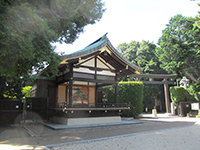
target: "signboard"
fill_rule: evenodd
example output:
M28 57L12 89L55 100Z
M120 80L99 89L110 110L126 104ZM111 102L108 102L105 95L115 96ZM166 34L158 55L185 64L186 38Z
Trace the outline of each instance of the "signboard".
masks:
M194 110L199 110L199 103L192 103L191 105L191 109Z

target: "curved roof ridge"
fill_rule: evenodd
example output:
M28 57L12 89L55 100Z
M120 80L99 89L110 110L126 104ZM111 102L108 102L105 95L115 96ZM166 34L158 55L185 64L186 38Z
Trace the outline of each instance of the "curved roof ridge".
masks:
M108 33L107 33L92 43L85 47L88 47L98 42L104 38L105 38Z
M66 59L72 59L86 56L90 54L92 54L98 51L102 48L106 46L106 45L109 46L111 51L113 51L116 56L117 57L123 62L133 68L139 71L142 71L142 69L136 65L132 63L121 55L113 46L107 37L107 34L109 33L104 34L102 37L101 37L92 43L85 47L85 48L75 52L71 54L65 55L63 56L65 60Z
M70 54L62 56L65 58L63 59L72 58L76 58L80 56L86 55L97 51L105 46L107 43L108 38L106 37L107 33L105 34L94 42L90 44L84 48L80 50Z
M127 59L123 57L121 53L119 53L119 51L114 48L110 41L109 40L108 44L118 57L120 59L123 61L125 61L125 63L126 63L130 66L131 66L136 69L140 71L142 71L142 68L141 68L136 65L132 63Z

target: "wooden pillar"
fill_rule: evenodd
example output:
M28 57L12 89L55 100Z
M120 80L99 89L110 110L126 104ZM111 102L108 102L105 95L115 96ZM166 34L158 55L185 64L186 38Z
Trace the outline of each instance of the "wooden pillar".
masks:
M165 97L166 109L166 113L170 113L170 107L169 94L169 90L168 83L167 79L164 79L164 89Z
M72 106L72 94L73 80L73 65L70 65L70 71L69 84L69 106Z
M95 69L94 80L97 80L97 54L95 57L94 65ZM95 90L95 104L99 103L98 102L98 83L96 83Z
M95 91L95 104L99 103L98 100L98 84L96 82Z
M95 56L94 66L95 68L95 73L94 78L96 81L97 77L97 56Z
M67 103L68 99L68 91L69 87L67 86L66 86L66 91L65 89L66 95L65 93L66 98L65 102Z
M118 85L117 76L117 72L116 70L115 77L115 101L118 105Z

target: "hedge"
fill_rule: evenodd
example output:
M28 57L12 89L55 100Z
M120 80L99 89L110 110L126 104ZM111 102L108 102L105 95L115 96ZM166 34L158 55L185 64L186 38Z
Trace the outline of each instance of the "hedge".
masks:
M189 89L188 87L187 90L188 94L189 98L188 97L189 101L194 101L192 102L198 101L196 102L200 101L200 91L197 91L200 89L196 89L194 85L190 85Z
M119 103L128 103L130 106L130 110L128 111L124 111L122 114L122 116L131 117L136 117L140 114L142 113L143 109L143 87L144 87L142 82L138 81L131 81L129 82L119 82L118 91L118 95ZM104 98L110 103L114 102L115 101L114 96L114 86L106 86L108 87L104 87L103 90Z
M175 104L179 102L185 101L186 97L186 92L184 88L183 87L173 86L174 87L170 87L170 96L173 103Z

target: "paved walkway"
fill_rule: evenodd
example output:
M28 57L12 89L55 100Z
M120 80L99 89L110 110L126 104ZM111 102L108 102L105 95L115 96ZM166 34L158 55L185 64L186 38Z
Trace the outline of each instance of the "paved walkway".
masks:
M0 149L44 149L63 150L67 149L71 150L84 149L90 150L117 149L146 149L150 150L161 149L199 149L200 141L198 140L200 136L200 119L194 118L185 118L174 116L169 117L163 114L159 114L158 117L153 117L150 115L143 115L143 118L134 121L144 122L141 124L134 124L118 126L97 127L91 128L60 130L56 131L45 127L40 124L36 125L31 123L28 127L32 129L36 136L31 137L27 132L26 128L0 128ZM63 143L65 144L58 144Z
M156 117L151 114L141 114L140 117L144 119L140 119L142 120L157 121L173 122L191 122L200 123L200 118L196 118L190 117L191 118L186 117L170 116L167 114L158 114Z

